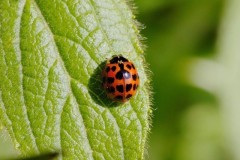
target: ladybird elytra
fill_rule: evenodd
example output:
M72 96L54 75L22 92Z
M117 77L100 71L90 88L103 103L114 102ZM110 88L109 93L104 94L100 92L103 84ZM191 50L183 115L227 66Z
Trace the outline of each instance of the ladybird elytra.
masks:
M139 76L137 71L133 63L121 55L115 55L109 60L107 62L102 72L102 83L103 87L106 92L107 96L114 101L125 102L135 95L138 87L139 85Z

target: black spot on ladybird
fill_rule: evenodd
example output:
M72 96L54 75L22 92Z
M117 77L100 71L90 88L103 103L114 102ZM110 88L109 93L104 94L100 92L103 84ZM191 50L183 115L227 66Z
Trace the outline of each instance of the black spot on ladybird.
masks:
M110 77L108 77L107 80L108 83L110 84L114 82L114 78Z
M123 77L122 71L118 71L115 77L117 77L115 78L121 80Z
M126 92L130 91L132 87L132 84L126 84Z
M133 75L132 76L133 80L136 81L137 77L137 75L135 74Z
M116 87L117 91L121 92L122 94L124 90L123 85L117 85Z
M133 85L133 90L136 90L136 84Z
M131 66L131 65L127 64L126 66L130 71L132 67Z
M112 66L114 67L111 67L111 70L114 72L116 70L116 66Z
M124 65L121 63L119 63L118 65L122 71L123 69L124 71Z

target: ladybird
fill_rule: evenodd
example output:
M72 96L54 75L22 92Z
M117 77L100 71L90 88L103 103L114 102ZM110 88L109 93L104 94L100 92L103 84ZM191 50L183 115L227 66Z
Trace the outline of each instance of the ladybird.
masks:
M133 63L127 59L120 55L115 55L109 60L107 62L102 72L102 83L103 87L106 92L107 96L114 101L125 102L131 98L136 92L139 85L139 76L137 71Z

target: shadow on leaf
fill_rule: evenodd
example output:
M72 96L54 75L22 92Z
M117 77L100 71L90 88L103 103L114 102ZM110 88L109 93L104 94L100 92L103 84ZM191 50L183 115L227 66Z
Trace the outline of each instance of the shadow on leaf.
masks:
M101 106L104 107L116 107L120 105L122 104L118 102L115 102L112 100L108 98L102 86L102 78L101 73L102 75L102 70L105 66L106 65L106 61L104 62L103 62L95 69L93 74L91 76L88 85L90 95L95 102L96 103Z
M56 159L59 155L59 153L57 152L53 152L55 153L50 153L38 155L36 156L23 158L9 159L10 160L51 160Z

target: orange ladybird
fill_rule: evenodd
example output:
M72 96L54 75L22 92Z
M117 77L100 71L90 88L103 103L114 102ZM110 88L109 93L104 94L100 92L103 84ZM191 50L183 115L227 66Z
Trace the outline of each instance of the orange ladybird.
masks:
M106 92L108 97L114 101L125 102L130 99L133 95L135 95L137 89L139 85L139 76L137 71L133 63L127 59L120 55L116 56L114 56L109 60L108 60L105 67L102 72L102 85Z

